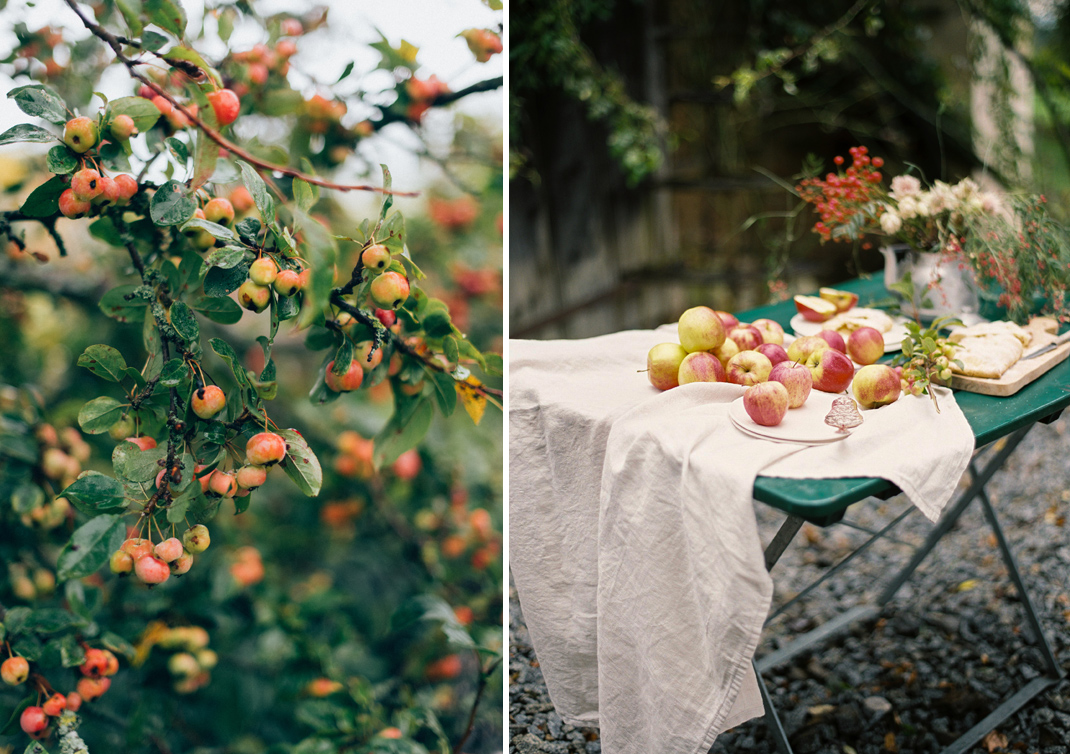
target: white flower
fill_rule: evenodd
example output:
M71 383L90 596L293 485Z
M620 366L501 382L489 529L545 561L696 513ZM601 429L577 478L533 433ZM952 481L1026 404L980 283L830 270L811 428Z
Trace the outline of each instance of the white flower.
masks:
M902 225L902 220L898 214L893 210L888 210L880 216L880 224L883 231L889 235L894 235L899 231Z
M1002 203L999 197L995 193L989 192L984 192L982 195L982 208L985 213L990 214L998 214L1002 209Z
M932 197L930 192L921 192L916 198L916 215L920 217L926 217L932 214Z
M930 193L929 203L928 201L929 212L934 215L945 210L953 209L957 203L950 185L941 181L936 181Z
M921 183L917 177L906 175L893 177L891 184L891 196L898 200L918 194L921 189Z
M979 189L978 185L971 178L967 177L953 187L952 192L957 200L964 204L974 197L978 193Z
M917 202L913 197L907 196L899 201L898 213L902 219L911 219L917 215Z

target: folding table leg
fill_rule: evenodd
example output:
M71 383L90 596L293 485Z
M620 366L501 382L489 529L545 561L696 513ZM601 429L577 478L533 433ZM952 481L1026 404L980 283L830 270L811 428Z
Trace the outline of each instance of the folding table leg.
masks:
M756 665L752 663L763 702L765 713L764 719L780 754L793 754L787 735L773 705L766 685Z

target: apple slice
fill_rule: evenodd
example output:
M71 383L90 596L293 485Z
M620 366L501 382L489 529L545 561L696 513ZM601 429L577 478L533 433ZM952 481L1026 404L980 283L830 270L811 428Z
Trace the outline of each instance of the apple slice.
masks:
M819 291L819 297L834 304L838 313L846 312L855 306L858 301L858 295L854 293L830 288L821 288Z
M808 321L821 323L829 319L838 312L836 305L831 302L819 297L799 295L794 296L794 302L798 312Z

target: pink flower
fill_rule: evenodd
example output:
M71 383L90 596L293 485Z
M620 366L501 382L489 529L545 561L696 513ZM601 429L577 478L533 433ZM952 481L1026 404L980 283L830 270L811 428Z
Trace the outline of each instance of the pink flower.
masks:
M913 176L905 175L893 177L891 184L891 196L897 200L907 197L915 195L921 191L921 184L919 179Z

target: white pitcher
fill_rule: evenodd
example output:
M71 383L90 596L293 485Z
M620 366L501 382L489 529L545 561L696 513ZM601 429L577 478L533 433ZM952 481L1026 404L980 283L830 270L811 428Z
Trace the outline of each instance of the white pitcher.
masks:
M948 260L938 253L916 251L904 243L879 248L885 259L884 281L887 288L898 282L910 271L914 288L914 300L919 304L918 312L921 318L929 320L948 315L957 316L967 325L981 320L977 313L980 305L973 269L955 260ZM927 297L931 306L920 306ZM905 307L904 314L910 314L910 307Z

